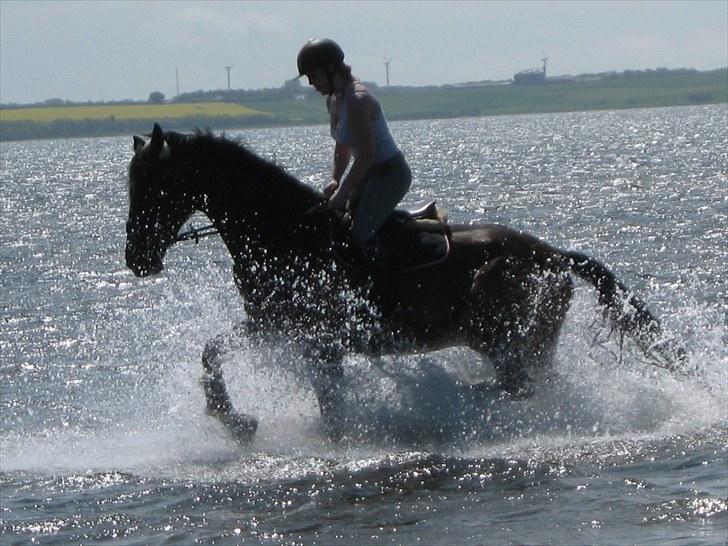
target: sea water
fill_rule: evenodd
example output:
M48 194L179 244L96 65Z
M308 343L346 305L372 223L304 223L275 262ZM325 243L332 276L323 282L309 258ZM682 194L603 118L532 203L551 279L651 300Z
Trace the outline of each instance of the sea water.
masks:
M337 445L326 438L309 381L282 339L262 347L246 342L225 364L224 372L236 406L261 418L259 431L251 445L239 447L204 410L200 357L205 342L245 318L225 249L217 237L176 245L169 252L163 274L138 280L124 266L128 162L132 154L132 137L2 143L1 147L0 214L0 276L2 320L0 343L0 543L5 544L645 544L721 544L728 535L728 361L726 321L728 274L728 107L716 106L421 121L391 123L392 131L412 166L414 180L406 205L436 198L453 222L499 222L534 234L559 247L581 251L603 261L661 317L667 335L685 346L693 375L679 377L653 365L603 327L593 288L579 282L558 349L552 377L527 401L514 401L491 390L467 389L465 385L494 379L491 365L465 349L373 359L351 356L345 361L348 437ZM320 187L328 181L332 150L325 126L247 130L228 133L307 183Z

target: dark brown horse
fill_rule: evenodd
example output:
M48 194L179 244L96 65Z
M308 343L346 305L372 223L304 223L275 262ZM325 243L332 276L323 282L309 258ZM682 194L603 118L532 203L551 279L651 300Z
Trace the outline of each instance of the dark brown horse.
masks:
M334 438L341 433L340 384L343 357L350 351L370 355L397 352L430 350L465 344L491 361L501 387L515 397L527 396L532 388L528 370L549 367L571 298L572 273L594 285L605 308L619 331L636 339L646 351L658 341L661 327L642 301L628 291L604 265L582 254L559 250L532 236L497 225L454 225L438 229L447 236L449 254L426 268L378 267L372 276L338 258L331 234L339 232L340 221L326 209L324 196L231 140L207 134L183 135L164 131L155 124L149 143L136 136L129 172L130 211L127 226L126 263L138 277L161 272L164 255L191 214L200 211L209 217L233 257L235 281L244 300L247 318L235 332L210 340L203 351L203 382L208 410L239 437L248 438L256 431L256 418L234 410L221 373L221 359L237 335L262 340L271 333L284 334L301 352L302 360L311 366L314 387L326 425ZM433 231L411 222L401 227L388 227L389 231Z

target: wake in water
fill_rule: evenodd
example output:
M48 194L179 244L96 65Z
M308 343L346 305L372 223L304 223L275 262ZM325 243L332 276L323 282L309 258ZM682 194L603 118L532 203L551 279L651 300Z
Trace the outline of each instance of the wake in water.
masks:
M578 289L559 346L553 371L538 377L534 397L516 402L497 388L491 366L467 349L452 349L430 354L376 358L349 357L345 363L346 435L341 445L332 445L326 437L306 370L301 370L284 339L252 350L242 339L241 347L224 364L232 400L261 418L260 432L252 445L242 448L233 443L219 425L205 414L198 354L206 334L200 332L199 307L210 307L205 316L229 311L218 297L188 288L197 283L181 280L162 291L164 309L176 310L157 326L167 346L160 349L167 359L163 365L155 353L133 371L138 378L129 397L135 405L109 409L121 418L100 430L63 427L38 436L15 437L3 446L3 470L38 468L109 468L135 470L198 462L211 463L237 459L241 453L264 452L271 456L340 458L350 452L388 453L412 449L450 453L492 453L494 449L515 455L533 445L557 445L559 450L618 439L657 438L728 426L725 401L728 390L725 326L720 323L719 310L689 302L670 313L668 331L678 331L688 351L689 363L698 371L693 377L673 374L646 361L635 347L600 330L595 299L590 290ZM107 391L100 397L113 405L118 395Z

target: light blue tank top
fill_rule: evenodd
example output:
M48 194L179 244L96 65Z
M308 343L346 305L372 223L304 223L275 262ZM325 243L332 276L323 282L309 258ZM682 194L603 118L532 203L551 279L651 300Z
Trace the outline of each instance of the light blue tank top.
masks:
M390 158L400 152L388 128L387 122L380 106L376 117L371 121L372 131L374 142L374 163L380 163ZM346 93L341 100L341 104L337 107L338 113L338 119L336 125L333 124L333 117L334 113L330 111L332 117L331 136L337 142L351 147L352 141L348 117L348 107L351 99L355 93L367 93L379 105L378 101L365 89L355 90L356 84L348 89ZM351 150L355 153L357 150Z

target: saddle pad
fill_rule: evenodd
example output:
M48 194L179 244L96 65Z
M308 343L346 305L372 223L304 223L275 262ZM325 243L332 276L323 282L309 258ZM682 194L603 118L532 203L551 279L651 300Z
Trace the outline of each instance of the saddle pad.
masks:
M428 220L419 220L401 224L392 223L384 226L380 231L380 235L387 261L393 269L405 272L432 266L444 261L448 256L450 249L450 241L444 225L439 222Z

